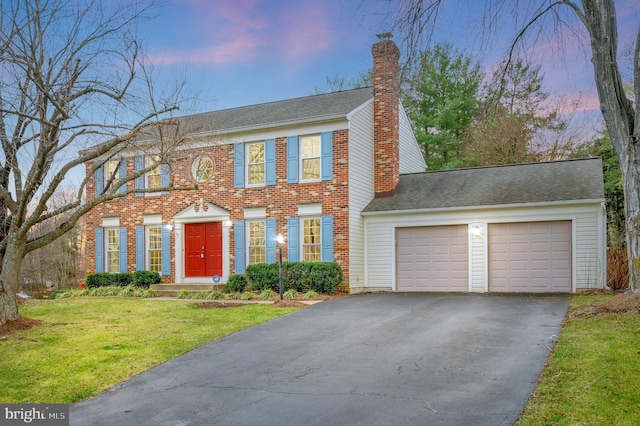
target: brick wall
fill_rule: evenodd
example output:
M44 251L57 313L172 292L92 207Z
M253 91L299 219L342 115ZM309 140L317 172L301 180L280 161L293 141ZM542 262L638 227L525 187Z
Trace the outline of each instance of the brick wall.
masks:
M392 196L399 181L399 81L398 77L399 69L398 63L400 52L393 40L385 39L373 45L372 50L374 66L373 70L374 90L374 125L375 193L376 197Z
M244 219L243 208L265 207L267 218L277 218L276 232L287 236L287 218L298 215L297 204L322 203L322 215L334 215L334 260L340 264L345 276L345 289L348 289L349 269L348 247L349 243L348 210L348 130L333 131L333 180L309 183L287 184L286 157L286 136L276 138L276 185L253 188L234 188L233 179L234 156L232 143L179 151L178 159L171 164L171 172L175 186L193 186L195 182L191 176L191 161L199 155L208 154L214 161L213 177L209 181L199 184L199 190L173 191L166 195L149 195L139 198L132 194L97 206L86 215L86 251L87 273L95 273L95 229L102 226L103 217L120 217L120 226L127 227L128 259L128 271L135 271L135 227L143 224L143 215L162 214L162 224L172 223L172 217L193 203L202 199L230 212L231 221ZM165 278L165 282L175 282L175 235L172 230L171 241L171 276ZM234 272L234 246L233 229L231 229L230 242L230 271ZM134 173L134 159L130 157L127 164L128 172ZM92 197L94 193L93 181L87 185L87 196ZM286 261L287 252L286 247L282 254ZM133 189L134 182L129 182L129 189ZM87 170L91 167L89 162Z

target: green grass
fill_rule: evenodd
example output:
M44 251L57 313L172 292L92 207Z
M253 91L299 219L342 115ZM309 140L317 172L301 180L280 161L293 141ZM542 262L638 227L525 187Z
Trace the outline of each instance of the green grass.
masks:
M573 318L567 321L554 351L534 393L517 425L640 425L640 316L636 313L610 314L584 318ZM594 295L577 295L572 298L571 309L606 303L612 296Z
M216 309L195 309L193 302L177 301L141 300L121 298L72 298L68 299L45 301L32 300L20 306L20 315L43 320L44 324L30 330L18 332L18 338L10 337L0 338L0 403L72 403L89 397L132 376L213 340L290 312L296 309L257 305L249 305L238 308Z

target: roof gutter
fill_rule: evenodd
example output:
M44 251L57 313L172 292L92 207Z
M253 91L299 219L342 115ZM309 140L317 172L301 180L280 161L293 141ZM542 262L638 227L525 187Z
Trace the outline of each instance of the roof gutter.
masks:
M447 211L458 211L507 209L531 207L568 206L595 204L599 205L605 201L604 197L599 199L570 200L547 202L523 203L486 205L451 207L412 209L396 210L386 210L366 212L361 212L361 216L376 216L409 214L428 213L435 213Z

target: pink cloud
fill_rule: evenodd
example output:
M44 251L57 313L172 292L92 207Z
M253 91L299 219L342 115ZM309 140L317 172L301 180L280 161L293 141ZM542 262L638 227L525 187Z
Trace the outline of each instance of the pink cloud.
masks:
M276 2L265 0L235 0L231 2L213 2L206 0L186 0L180 9L188 15L184 22L188 22L188 27L183 31L177 31L175 41L184 47L171 47L165 48L156 53L157 62L167 64L176 64L184 62L199 64L224 65L242 64L257 59L304 61L329 48L333 40L329 26L333 22L326 3L290 2Z
M281 42L284 49L285 56L289 59L302 59L316 55L320 52L327 50L331 45L333 41L331 31L328 25L332 20L323 4L319 3L303 3L285 10L282 19L285 23L289 23L281 35L282 39Z

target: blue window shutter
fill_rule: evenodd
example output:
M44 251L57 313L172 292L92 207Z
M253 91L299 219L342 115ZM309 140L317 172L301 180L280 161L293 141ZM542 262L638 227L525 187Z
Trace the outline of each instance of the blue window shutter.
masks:
M164 187L169 187L170 185L170 168L168 164L162 164L161 167L161 186ZM164 191L160 193L163 195L169 194L169 191Z
M333 132L323 132L321 135L321 180L333 180L333 145L332 140Z
M137 172L143 169L144 168L145 160L144 156L136 156L134 160L135 171ZM135 189L144 189L144 175L140 176L135 179ZM145 195L142 193L136 193L135 196L139 197Z
M141 270L145 270L145 226L137 226L136 229L136 270L140 271Z
M118 173L118 177L119 179L123 179L126 177L127 159L123 158L120 163ZM120 185L119 192L122 193L126 192L127 186L127 184Z
M276 185L276 139L266 139L265 142L265 185Z
M288 220L288 262L299 262L299 217L290 217Z
M96 170L96 171L94 175L94 179L95 197L99 196L102 192L104 188L103 165Z
M322 245L321 260L324 262L333 262L334 258L333 247L333 215L321 216L321 233L322 237L321 244Z
M245 261L245 238L244 227L245 223L242 219L234 222L235 263L235 274L244 274L246 262Z
M127 249L128 249L127 242L127 227L120 227L119 232L119 242L120 248L119 253L120 273L128 273L128 264L127 260L128 256Z
M104 256L104 251L105 247L104 240L104 228L96 228L95 233L95 250L96 254L95 263L96 261L95 268L95 272L98 273L104 272L105 263Z
M244 163L244 155L245 148L244 143L234 143L234 188L240 188L244 187L245 170Z
M298 181L299 172L298 153L299 149L298 142L298 136L291 136L287 138L287 183L297 183Z
M276 263L276 218L270 218L265 220L266 254L266 263L271 264Z
M166 276L170 276L170 257L171 253L170 236L170 230L168 226L163 225L161 233L161 275Z

